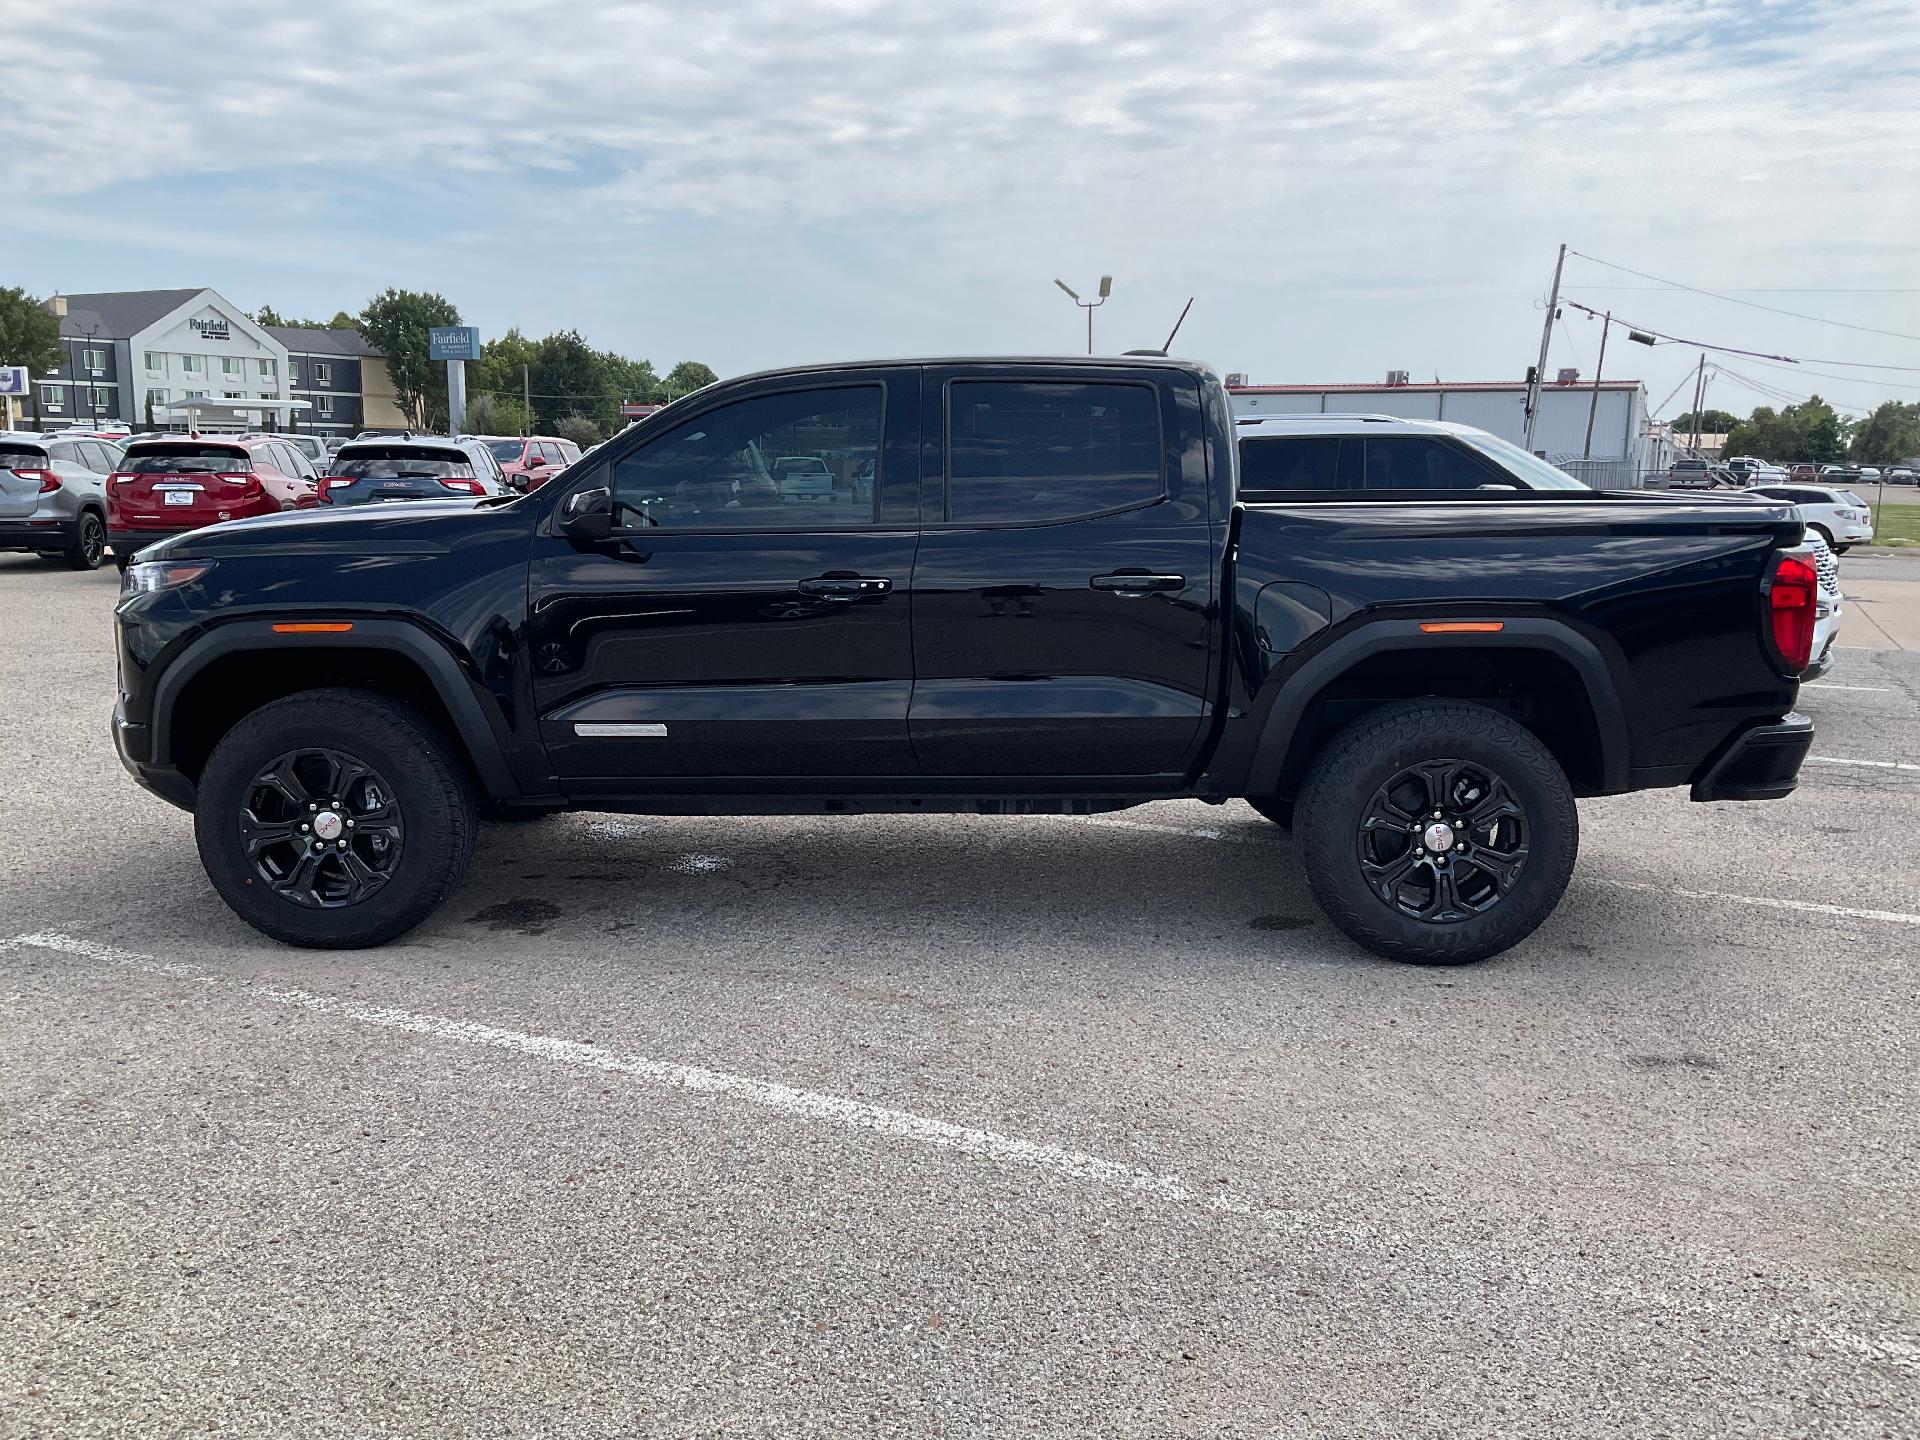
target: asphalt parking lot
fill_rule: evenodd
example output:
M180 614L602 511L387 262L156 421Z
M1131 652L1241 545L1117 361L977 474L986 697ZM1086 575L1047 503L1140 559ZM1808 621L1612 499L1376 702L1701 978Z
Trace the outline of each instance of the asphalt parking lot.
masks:
M574 816L488 831L465 890L405 943L357 955L292 951L261 940L213 897L193 852L190 819L136 790L110 752L112 568L90 575L0 555L0 790L6 840L0 933L0 1436L475 1436L882 1435L1011 1436L1920 1435L1920 857L1920 649L1852 648L1802 703L1821 729L1799 793L1771 806L1691 806L1679 791L1586 802L1581 863L1558 915L1517 952L1460 972L1407 969L1365 955L1316 918L1284 835L1243 807L1169 803L1097 819L731 820ZM1897 624L1920 562L1848 556L1842 583L1872 582Z

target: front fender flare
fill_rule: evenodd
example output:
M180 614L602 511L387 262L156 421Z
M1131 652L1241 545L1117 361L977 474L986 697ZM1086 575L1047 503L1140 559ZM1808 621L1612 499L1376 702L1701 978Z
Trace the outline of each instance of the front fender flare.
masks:
M451 718L459 740L488 794L494 798L516 797L526 793L505 759L502 741L481 704L475 686L448 649L418 627L401 619L352 617L350 632L275 633L269 619L227 621L197 637L158 680L151 702L152 756L155 764L173 764L171 725L177 701L193 678L219 658L251 650L281 653L297 648L383 650L402 655L422 668Z

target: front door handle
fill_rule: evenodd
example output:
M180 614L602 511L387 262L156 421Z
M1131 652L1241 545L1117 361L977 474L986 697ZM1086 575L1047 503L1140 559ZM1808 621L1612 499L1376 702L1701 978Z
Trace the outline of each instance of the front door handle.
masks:
M833 601L844 602L886 595L892 587L891 578L856 576L824 576L800 581L798 587L801 594Z
M1132 573L1119 572L1090 576L1089 585L1092 589L1131 595L1138 595L1156 592L1171 592L1186 589L1186 577L1179 575Z

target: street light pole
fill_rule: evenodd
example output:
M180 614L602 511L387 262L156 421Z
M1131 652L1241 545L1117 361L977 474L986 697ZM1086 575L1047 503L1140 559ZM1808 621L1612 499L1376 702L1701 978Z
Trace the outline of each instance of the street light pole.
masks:
M1087 311L1087 352L1090 357L1093 353L1093 310L1104 304L1110 294L1112 282L1111 275L1103 275L1100 279L1097 298L1091 301L1082 300L1078 294L1061 279L1056 278L1055 283L1057 287L1069 295L1075 304Z

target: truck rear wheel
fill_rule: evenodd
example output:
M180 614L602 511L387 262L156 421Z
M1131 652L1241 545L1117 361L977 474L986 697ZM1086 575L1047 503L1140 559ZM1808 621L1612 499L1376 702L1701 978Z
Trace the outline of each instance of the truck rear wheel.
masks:
M416 927L452 893L467 872L476 829L475 804L466 777L444 738L417 711L385 696L347 688L302 692L268 704L240 721L216 746L201 775L194 829L204 867L217 892L242 919L276 941L317 948L358 948L382 944Z
M1430 965L1466 964L1500 953L1530 935L1556 907L1570 876L1579 843L1577 810L1567 778L1554 756L1532 732L1489 709L1457 701L1395 703L1370 712L1335 736L1312 764L1297 805L1296 835L1310 887L1325 914L1354 941L1391 959Z

